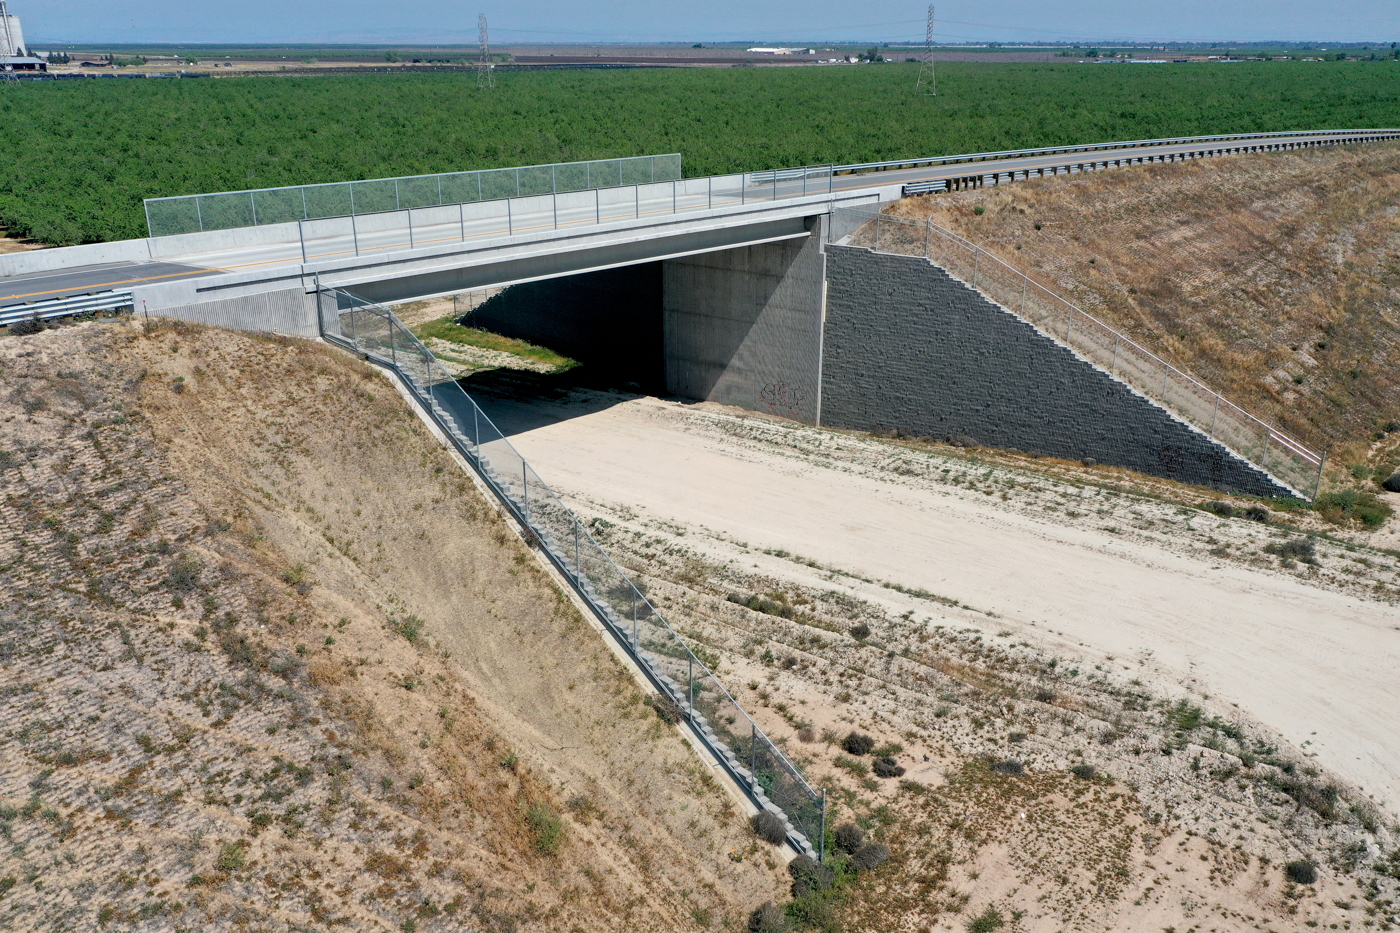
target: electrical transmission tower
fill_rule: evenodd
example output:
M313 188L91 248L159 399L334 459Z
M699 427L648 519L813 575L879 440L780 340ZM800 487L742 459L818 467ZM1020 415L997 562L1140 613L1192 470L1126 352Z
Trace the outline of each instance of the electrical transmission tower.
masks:
M487 17L483 14L479 14L479 32L480 58L476 68L477 72L477 88L494 88L494 66L491 60L489 49Z
M936 96L934 63L933 58L934 24L934 5L930 4L928 8L925 48L916 83L916 95Z

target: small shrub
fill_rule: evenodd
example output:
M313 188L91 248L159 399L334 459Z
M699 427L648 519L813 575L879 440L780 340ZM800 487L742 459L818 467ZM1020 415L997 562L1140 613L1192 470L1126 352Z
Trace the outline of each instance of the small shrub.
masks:
M872 770L877 777L884 778L902 777L906 770L903 766L898 765L894 758L886 756L877 758L873 761Z
M1000 912L994 907L989 906L984 912L969 922L967 928L970 933L992 933L1005 925L1005 921Z
M871 631L867 623L860 623L849 630L850 635L857 640L863 640L869 637Z
M1248 507L1242 513L1246 519L1261 523L1268 524L1272 515L1267 508L1261 505L1256 504Z
M791 928L784 912L771 901L767 901L753 910L749 917L747 928L750 933L785 933Z
M671 698L662 694L658 694L651 697L650 704L655 711L659 719L668 724L676 724L682 722L685 717L684 709L675 701Z
M859 777L863 777L869 773L869 766L864 762L856 758L849 757L842 755L838 755L834 762L836 766L848 771L854 776Z
M787 904L787 913L800 929L821 931L821 933L838 933L842 928L835 914L833 906L826 898L814 893L810 893Z
M1019 744L1025 741L1027 737L1026 732L1013 732L1008 735L1008 741L1013 744Z
M557 852L561 843L564 830L563 820L544 802L538 801L528 807L525 817L535 850L544 854L552 855Z
M1057 698L1057 694L1053 691L1047 688L1037 688L1034 694L1035 701L1046 704L1053 703Z
M244 865L244 846L239 842L234 842L221 847L214 864L215 869L222 873L230 873L242 869Z
M9 325L8 331L11 335L20 336L26 336L36 334L42 332L45 328L43 321L36 314L28 320L22 320Z
M1297 538L1285 542L1267 545L1264 550L1279 557L1286 562L1294 560L1313 565L1317 564L1315 544L1311 538Z
M1011 759L997 762L991 765L991 770L996 773L1014 776L1020 776L1024 775L1024 766L1019 760Z
M17 468L18 462L14 455L9 450L0 449L0 472L5 472Z
M889 851L888 847L878 843L868 843L855 852L851 857L851 864L859 871L871 871L883 864L889 858Z
M835 876L830 868L806 856L800 856L788 864L788 872L793 879L792 892L793 899L799 899L810 893L820 893L829 889L833 883Z
M177 592L188 592L196 588L199 584L203 566L196 556L188 552L184 552L179 556L171 567L165 581L167 587Z
M1390 492L1400 492L1400 472L1397 472L1381 482L1380 484L1383 489Z
M753 816L751 820L751 827L756 835L761 839L774 845L781 845L786 839L786 831L781 820L772 811L764 810Z
M1096 775L1096 770L1093 765L1085 764L1079 764L1072 767L1070 771L1075 777L1084 780L1092 780Z
M859 850L865 841L865 833L859 826L851 822L846 822L836 827L833 834L834 843L840 849L848 854L852 854Z
M982 216L985 212L985 206L981 205L974 206L974 214L978 216Z
M411 643L416 643L420 640L425 622L415 615L409 615L402 619L391 619L391 628Z
M1235 508L1227 502L1216 500L1204 504L1200 507L1204 510L1226 518L1233 517L1235 513Z
M1285 876L1294 883L1311 885L1316 883L1318 876L1316 866L1307 860L1295 860L1287 863L1284 867Z
M847 753L858 756L865 755L871 752L875 744L874 739L865 734L852 731L845 738L842 743L842 747Z
M797 737L801 742L809 744L815 741L817 737L814 728L810 725L806 725L798 730Z
M1352 489L1322 494L1315 500L1314 507L1323 518L1337 524L1348 524L1358 522L1367 527L1380 527L1393 513L1393 508L1380 500L1372 493Z

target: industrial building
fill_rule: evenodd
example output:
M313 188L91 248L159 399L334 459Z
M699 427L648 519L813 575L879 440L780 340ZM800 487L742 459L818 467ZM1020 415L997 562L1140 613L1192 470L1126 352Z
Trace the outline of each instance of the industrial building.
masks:
M24 58L28 47L25 43L20 21L17 16L9 12L6 0L0 0L0 59L15 58Z

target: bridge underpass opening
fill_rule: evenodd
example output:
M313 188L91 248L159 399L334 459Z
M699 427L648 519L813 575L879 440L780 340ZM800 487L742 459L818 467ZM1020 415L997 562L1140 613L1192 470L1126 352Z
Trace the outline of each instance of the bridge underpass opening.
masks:
M556 375L498 369L475 373L461 380L468 392L526 402L531 396L555 399L561 390L578 387L712 401L811 423L818 421L824 260L820 216L807 220L806 235L761 244L700 252L680 257L518 283L503 288L458 318L459 323L545 347L579 362L579 367ZM511 426L528 430L529 417L508 417ZM595 410L601 399L583 408Z

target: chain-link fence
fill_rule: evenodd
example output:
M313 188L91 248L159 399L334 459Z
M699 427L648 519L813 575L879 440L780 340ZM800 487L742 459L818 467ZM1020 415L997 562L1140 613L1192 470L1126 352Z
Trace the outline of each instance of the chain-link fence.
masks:
M922 257L938 265L1102 369L1252 463L1304 498L1314 498L1320 486L1325 457L1247 412L1201 382L1168 363L994 255L937 224L890 216L868 210L841 208L834 212L830 239L881 252Z
M724 767L747 790L758 806L772 809L786 823L789 839L800 852L823 858L825 794L812 788L800 771L754 721L597 542L441 364L388 309L338 289L322 288L318 297L322 332L330 341L363 354L395 370L413 394L509 510L538 537L540 548L572 583L617 640L638 663L662 697L675 705Z
M149 199L144 201L150 236L154 237L468 203L674 181L681 179L681 155L663 155L346 182Z

